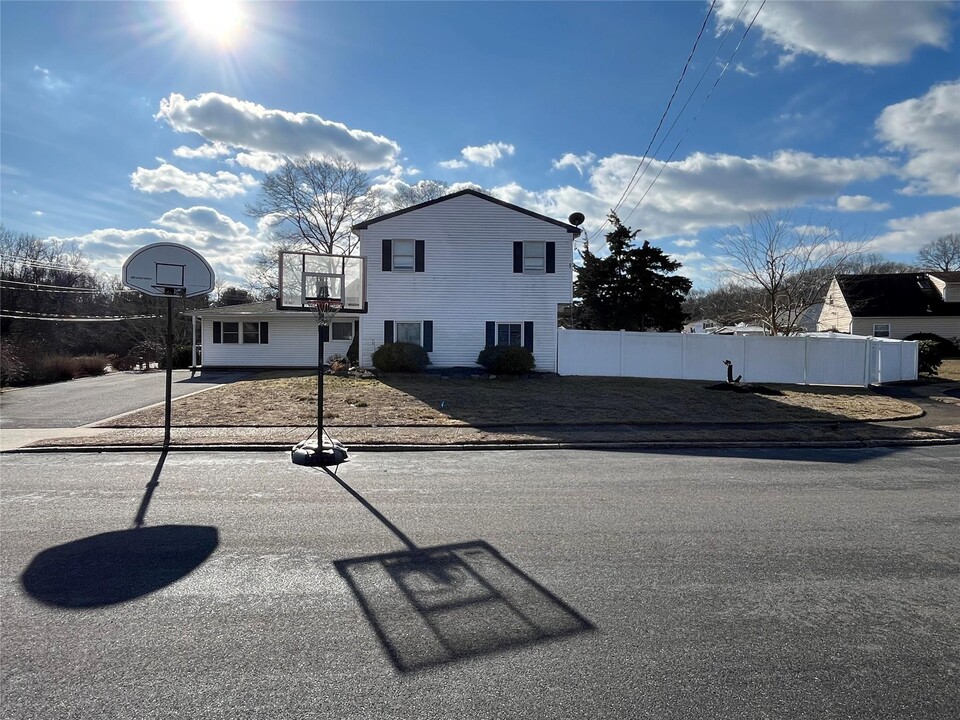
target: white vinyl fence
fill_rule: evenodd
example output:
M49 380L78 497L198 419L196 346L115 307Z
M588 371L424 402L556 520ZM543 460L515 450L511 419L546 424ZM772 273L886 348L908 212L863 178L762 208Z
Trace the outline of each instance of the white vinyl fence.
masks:
M558 375L568 375L686 379L726 381L725 359L733 362L734 376L742 375L745 382L850 386L867 386L871 384L917 379L919 342L844 335L779 337L611 331L570 330L561 328L558 332Z

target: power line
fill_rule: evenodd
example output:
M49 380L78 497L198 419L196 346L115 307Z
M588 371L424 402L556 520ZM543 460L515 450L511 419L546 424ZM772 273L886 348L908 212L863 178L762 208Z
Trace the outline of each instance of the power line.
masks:
M85 316L41 314L20 314L19 311L6 311L0 314L0 318L45 321L74 322L118 322L128 320L153 319L162 317L158 315L111 316Z
M95 288L83 288L66 286L62 286L4 279L0 279L0 286L5 285L9 285L22 286L29 289L41 292L67 292L91 294L101 292Z
M0 261L25 265L42 269L56 270L70 272L88 273L90 270L77 266L73 266L57 263L50 261L35 260L8 255L0 255Z
M627 220L639 206L655 184L662 173L674 156L695 122L720 81L756 20L767 1L763 0L751 21L748 25L730 56L690 122L683 135L677 143L667 159L660 168L657 174L637 202L624 219Z

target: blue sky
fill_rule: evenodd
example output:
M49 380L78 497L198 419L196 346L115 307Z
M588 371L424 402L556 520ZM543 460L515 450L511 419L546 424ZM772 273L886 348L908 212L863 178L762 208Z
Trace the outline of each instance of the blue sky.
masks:
M256 198L259 178L285 156L339 153L361 164L385 193L426 178L486 188L501 198L561 219L580 210L592 237L627 187L657 126L708 10L709 2L575 3L206 3L190 2L1 2L0 7L0 217L7 228L76 242L99 270L115 274L132 250L158 240L180 241L202 252L227 283L243 282L249 259L270 240L270 229L245 216L244 207ZM763 209L794 208L794 218L873 238L872 248L893 259L911 261L922 244L960 228L960 2L767 2L734 55L734 50L760 5L756 0L718 0L664 126L652 146L650 166L618 212L623 220L679 260L699 288L714 285L723 261L713 245L724 229Z

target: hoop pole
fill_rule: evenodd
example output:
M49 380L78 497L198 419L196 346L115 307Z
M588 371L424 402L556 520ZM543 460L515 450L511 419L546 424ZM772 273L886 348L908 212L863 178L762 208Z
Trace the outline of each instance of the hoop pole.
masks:
M324 325L318 322L317 326L318 330L318 383L317 426L317 434L318 452L322 452L323 442L323 379Z
M165 414L164 447L169 446L171 437L172 371L173 345L173 320L172 318L173 300L172 296L167 296L166 355L165 400Z

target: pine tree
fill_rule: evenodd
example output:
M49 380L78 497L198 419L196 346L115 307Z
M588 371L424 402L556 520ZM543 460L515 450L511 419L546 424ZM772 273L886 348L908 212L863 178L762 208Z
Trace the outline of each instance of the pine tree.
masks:
M574 283L574 295L580 299L579 326L599 330L662 331L679 331L686 317L681 304L692 286L690 279L673 274L682 267L681 263L670 259L662 250L645 241L638 247L633 243L640 230L634 231L622 224L616 214L611 212L610 219L613 229L605 236L609 254L601 258L593 254L586 244L581 252L582 265L577 268L577 278Z

